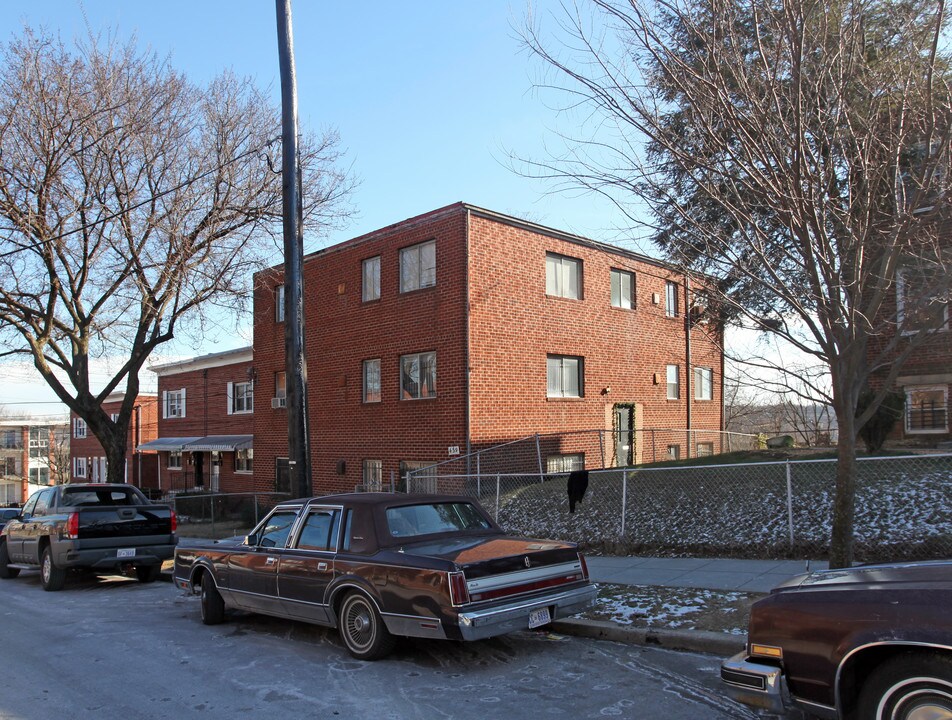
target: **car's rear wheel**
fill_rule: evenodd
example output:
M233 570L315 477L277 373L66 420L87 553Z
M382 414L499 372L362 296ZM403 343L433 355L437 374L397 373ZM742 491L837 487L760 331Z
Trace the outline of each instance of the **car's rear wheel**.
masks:
M339 611L338 622L339 633L348 651L353 657L363 660L374 660L382 658L392 651L396 641L386 628L372 601L359 592L352 592L345 597Z
M16 578L20 572L20 568L9 567L10 560L7 547L6 542L0 542L0 578L5 579L9 579Z
M225 606L224 601L214 582L207 573L202 577L200 594L201 598L201 614L202 622L207 625L213 625L222 623L225 618Z
M151 583L158 579L161 569L161 565L155 564L156 565L140 566L136 566L135 569L136 578L141 583Z
M900 655L882 664L872 673L864 684L860 693L857 717L870 720L952 720L952 658L932 653L916 653Z
M62 568L58 568L53 561L51 548L48 545L43 551L41 561L41 582L42 588L46 591L58 591L62 589L65 583L66 575L66 570Z

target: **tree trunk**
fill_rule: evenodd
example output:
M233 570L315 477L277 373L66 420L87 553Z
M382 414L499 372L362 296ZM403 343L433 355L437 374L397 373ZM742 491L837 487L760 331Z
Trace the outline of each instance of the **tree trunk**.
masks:
M831 568L849 568L853 560L853 548L856 484L857 469L855 452L856 446L855 417L852 412L841 412L837 409L839 432L837 447L836 486L833 513L829 563Z

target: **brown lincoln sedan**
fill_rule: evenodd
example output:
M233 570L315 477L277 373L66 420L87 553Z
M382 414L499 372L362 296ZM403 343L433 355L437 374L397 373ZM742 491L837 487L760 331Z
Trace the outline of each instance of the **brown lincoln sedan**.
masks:
M752 607L746 651L721 663L721 677L729 694L739 701L780 714L793 707L819 717L864 720L952 720L952 561L860 566L845 570L830 570L797 576L779 586Z
M596 588L590 583L584 559L573 543L509 536L471 499L463 496L354 493L291 501L277 506L246 538L176 549L174 574L177 587L201 594L202 619L207 625L222 622L228 607L336 627L352 656L370 661L388 654L399 636L439 639L474 640L541 626L583 610L595 600Z

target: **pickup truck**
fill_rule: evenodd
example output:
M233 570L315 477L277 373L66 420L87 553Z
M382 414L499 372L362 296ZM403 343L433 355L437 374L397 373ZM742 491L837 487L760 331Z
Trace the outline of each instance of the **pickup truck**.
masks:
M597 590L590 582L584 558L573 543L507 535L478 504L466 496L354 493L282 502L246 537L175 549L174 581L180 589L201 595L201 619L206 625L223 622L228 607L337 628L349 654L364 661L381 658L391 651L398 637L475 640L543 626L554 620L581 612L594 602Z
M49 591L62 590L68 569L85 569L104 574L134 574L141 583L157 580L163 561L172 558L177 541L175 512L167 505L152 504L136 487L122 484L68 484L42 489L33 494L16 517L8 522L0 535L0 579L17 578L21 569L39 567L43 589Z

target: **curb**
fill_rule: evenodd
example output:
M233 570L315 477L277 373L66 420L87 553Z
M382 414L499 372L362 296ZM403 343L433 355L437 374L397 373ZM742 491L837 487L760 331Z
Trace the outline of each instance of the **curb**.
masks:
M746 642L746 636L734 635L710 631L643 628L619 625L612 622L580 619L555 620L550 627L556 632L564 634L667 649L719 655L724 657L731 656L744 649Z

